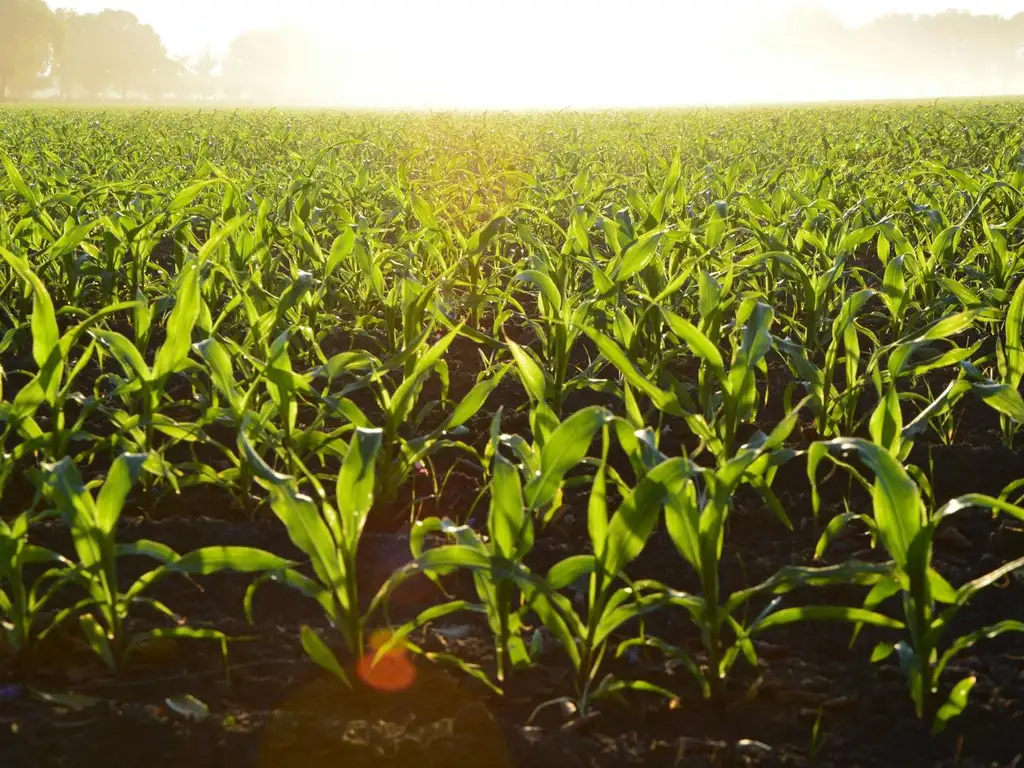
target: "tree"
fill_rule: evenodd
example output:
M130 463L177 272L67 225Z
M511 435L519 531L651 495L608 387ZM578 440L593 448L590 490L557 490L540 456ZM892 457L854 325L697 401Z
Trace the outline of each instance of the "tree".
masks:
M58 70L61 76L62 91L83 92L90 96L102 96L114 91L126 97L132 92L158 97L176 88L181 69L179 64L169 58L160 37L151 26L141 24L133 14L125 11L105 10L99 13L82 15L70 13L62 15L63 27L58 52Z
M305 32L293 27L250 30L240 35L231 42L223 66L223 77L226 91L232 96L270 104L309 104L324 95L318 89L323 61L315 44Z
M52 12L43 0L0 0L0 100L6 99L9 89L15 89L28 83L34 83L36 77L45 70L50 60L51 40L54 29Z
M217 79L214 72L221 63L209 48L205 50L187 64L189 84L187 90L190 94L202 100L207 100L213 97L218 90Z

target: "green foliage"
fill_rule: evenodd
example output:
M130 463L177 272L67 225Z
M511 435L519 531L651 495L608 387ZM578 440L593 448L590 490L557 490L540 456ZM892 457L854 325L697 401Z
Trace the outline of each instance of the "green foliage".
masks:
M955 656L980 641L1005 633L1024 631L1024 622L1005 620L955 637L942 648L940 644L955 616L980 592L1024 565L1024 558L1019 558L955 588L932 566L933 543L938 525L957 512L973 507L983 507L1024 519L1024 510L1003 500L975 493L956 498L936 510L929 512L913 479L885 447L862 439L844 439L813 445L807 470L814 483L818 464L833 451L855 454L875 473L873 484L862 480L872 494L872 514L862 518L892 560L892 571L885 580L877 582L864 601L864 609L874 610L889 598L900 597L907 638L895 644L883 643L875 647L871 660L879 661L896 652L919 717L934 717L934 732L942 730L951 718L963 711L974 677L969 677L954 686L947 701L935 709L940 675ZM836 535L840 526L830 526L828 537ZM819 543L819 552L823 552L827 539ZM840 519L844 525L852 516Z
M987 637L1021 629L1012 617L949 640L950 619L972 596L1020 565L1016 560L956 589L932 566L931 547L938 522L970 504L1020 515L1010 502L971 493L933 511L923 469L908 463L932 439L952 443L967 395L977 396L998 414L1002 442L1010 448L1022 420L1024 264L1020 259L1021 130L1018 105L978 104L614 115L361 115L88 111L0 110L0 492L22 474L37 497L0 521L0 613L5 657L16 660L59 627L75 622L92 650L113 667L154 636L225 638L217 629L189 628L148 587L166 575L230 569L260 573L244 599L251 618L258 589L272 581L314 599L343 647L309 626L296 631L310 659L348 683L349 658L367 654L367 630L390 617L392 591L414 575L435 580L439 597L393 631L391 642L455 664L497 689L555 649L574 670L565 694L580 714L625 691L674 694L607 661L654 649L686 667L705 695L722 697L738 661L758 662L755 636L794 622L839 621L905 634L874 654L900 656L917 711L942 728L965 707L974 678L962 679L940 703L938 681L952 655ZM818 556L849 523L863 523L888 561L785 566L753 586L725 584L722 564L735 516L760 512L738 501L760 496L783 536L798 520L775 482L782 467L806 456L817 513L817 470L826 456L871 493L871 513L854 507L824 523ZM122 511L198 489L232 497L248 515L269 510L308 563L292 563L253 549L203 547L182 556L158 542L121 542L116 533ZM357 561L368 521L392 528L410 517L410 559L375 596L360 595ZM483 617L494 640L494 670L418 646L418 633L465 610ZM680 590L672 572L638 580L647 546L662 526L693 591ZM679 610L696 628L700 647L648 632L653 613ZM34 526L57 516L74 538L73 556L38 547ZM840 585L867 588L858 604L802 600L813 588ZM567 533L577 545L537 569L538 540ZM129 614L140 604L165 615L171 625L137 634ZM128 555L156 560L156 566L127 585L120 563ZM471 574L472 592L449 594L456 572ZM469 493L446 495L450 481Z
M203 547L182 556L159 542L140 540L127 544L117 542L116 531L124 504L148 457L144 454L122 454L114 462L98 493L94 496L82 479L76 467L68 458L48 467L47 488L74 541L75 560L67 577L84 590L85 595L71 606L60 611L49 626L53 628L68 620L77 618L88 646L109 666L114 669L138 646L155 637L214 639L224 644L228 637L216 630L189 628L165 603L145 595L156 582L172 574L209 574L223 570L254 572L285 567L287 561L263 551L245 547L223 546ZM124 626L130 610L141 605L146 605L171 619L175 626L128 634ZM121 587L118 577L118 564L122 558L137 556L155 560L160 564L138 577L126 590Z

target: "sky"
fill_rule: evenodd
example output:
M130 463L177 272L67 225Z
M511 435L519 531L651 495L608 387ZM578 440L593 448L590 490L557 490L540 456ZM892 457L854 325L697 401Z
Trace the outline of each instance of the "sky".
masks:
M1009 16L1024 11L1024 0L652 0L265 0L49 0L51 5L89 13L111 7L130 11L157 30L172 55L193 57L206 50L222 55L233 36L248 29L289 24L310 28L324 54L322 90L328 102L344 89L346 103L364 106L465 107L655 106L665 104L752 101L766 95L761 84L741 93L735 83L755 81L745 74L765 67L748 46L733 45L740 27L756 35L761 23L799 7L815 6L829 11L848 26L857 26L886 13L935 13L950 9ZM803 93L828 92L828 82L814 86L815 73L808 73Z
M171 52L181 55L193 54L208 47L216 51L224 48L231 37L246 29L292 21L312 23L328 37L340 32L343 38L357 21L366 20L394 27L407 26L410 33L427 35L431 29L401 23L404 15L409 21L429 15L432 7L454 5L446 0L300 0L174 0L49 0L50 6L70 8L82 12L93 12L108 8L128 10L158 30ZM953 8L979 13L1010 15L1024 11L1024 0L721 0L706 4L685 0L654 1L644 0L622 0L615 15L623 14L631 21L637 20L630 8L633 4L665 7L669 13L696 18L739 14L752 18L781 14L796 6L817 6L828 10L848 24L860 24L889 12L932 13ZM537 3L502 0L476 0L460 4L466 6L466 16L457 26L476 28L500 23L519 8ZM543 5L549 8L561 6L569 17L588 13L589 8L608 4L591 0L547 0Z

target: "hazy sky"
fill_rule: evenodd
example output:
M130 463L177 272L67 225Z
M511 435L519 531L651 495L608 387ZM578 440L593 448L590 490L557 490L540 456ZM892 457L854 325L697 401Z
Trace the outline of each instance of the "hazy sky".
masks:
M1024 0L657 0L262 0L50 0L51 5L90 13L110 7L128 10L158 31L172 55L192 56L206 49L222 54L233 37L244 30L290 23L310 29L323 56L310 81L320 103L375 107L533 107L644 106L877 97L877 86L860 84L840 93L834 75L814 67L787 72L756 49L765 37L763 19L782 16L796 7L823 7L851 27L888 13L936 13L950 9L1009 16L1024 11Z
M435 31L429 21L432 10L462 4L467 14L454 25L479 34L489 26L502 24L511 16L530 12L531 0L478 0L461 3L448 0L173 0L49 0L52 7L68 7L86 13L113 7L132 11L145 23L153 24L174 54L191 54L208 46L220 50L233 35L248 28L278 24L286 20L313 25L320 33L342 45L350 35L357 35L363 22L378 28L383 25L399 34L429 35ZM887 12L931 13L953 8L979 13L1013 14L1024 11L1024 0L719 0L703 3L686 0L618 0L613 4L592 0L548 0L541 5L546 13L556 8L570 13L592 16L595 11L608 10L629 27L645 24L640 9L649 6L669 15L697 19L728 15L760 16L781 14L794 6L816 5L827 9L849 24L862 23ZM436 19L437 24L453 24L450 18Z

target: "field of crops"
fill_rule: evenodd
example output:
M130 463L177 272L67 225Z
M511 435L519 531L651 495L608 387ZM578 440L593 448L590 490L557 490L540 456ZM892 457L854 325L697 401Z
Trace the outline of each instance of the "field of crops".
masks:
M1015 765L1024 758L1024 564L1024 348L1024 104L1006 103L575 115L409 115L0 109L0 766L254 766Z

